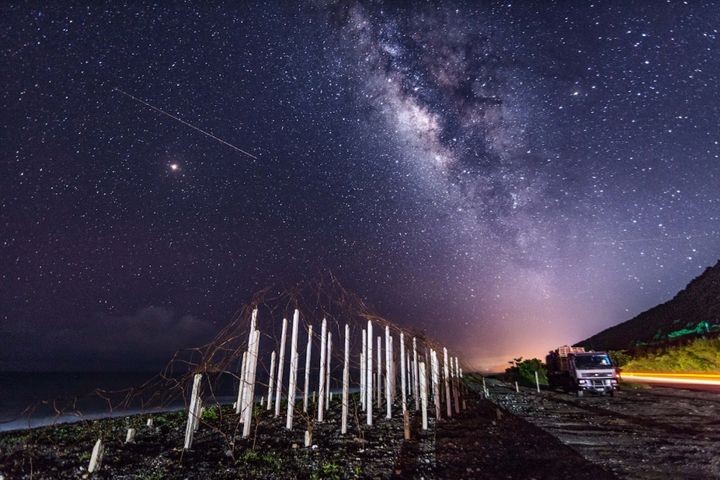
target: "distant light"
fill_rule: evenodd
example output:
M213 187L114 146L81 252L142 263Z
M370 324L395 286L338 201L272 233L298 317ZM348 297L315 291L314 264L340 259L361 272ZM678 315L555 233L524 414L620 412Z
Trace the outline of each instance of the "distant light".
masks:
M170 164L170 169L173 171L178 171L180 167L179 166L177 163L174 163Z

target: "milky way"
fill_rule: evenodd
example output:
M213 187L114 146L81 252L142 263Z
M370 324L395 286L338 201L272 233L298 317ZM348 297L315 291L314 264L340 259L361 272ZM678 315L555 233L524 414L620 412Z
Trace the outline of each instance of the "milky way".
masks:
M89 360L98 368L145 368L159 364L173 349L207 340L257 288L276 282L293 282L328 268L385 316L445 340L478 366L494 367L517 355L539 355L557 344L577 341L669 298L719 257L720 114L716 106L720 60L717 50L717 8L710 2L636 2L630 4L454 3L410 7L391 3L320 2L297 5L142 6L10 5L3 7L0 42L3 70L0 193L0 332L10 346L0 353L0 368L81 368ZM172 119L118 93L119 89L167 113ZM132 347L136 362L129 367L119 362Z

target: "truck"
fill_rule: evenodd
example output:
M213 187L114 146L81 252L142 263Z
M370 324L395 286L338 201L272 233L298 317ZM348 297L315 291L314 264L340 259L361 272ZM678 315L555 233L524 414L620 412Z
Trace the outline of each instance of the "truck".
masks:
M592 392L614 396L618 383L618 376L616 368L607 352L599 351L587 351L582 347L573 347L565 345L549 352L546 359L550 388L561 388L567 393L572 392L582 397L585 392Z

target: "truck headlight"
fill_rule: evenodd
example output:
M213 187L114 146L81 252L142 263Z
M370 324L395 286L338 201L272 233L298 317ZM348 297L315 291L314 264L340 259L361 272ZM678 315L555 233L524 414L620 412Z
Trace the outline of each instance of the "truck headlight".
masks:
M578 383L582 385L586 384L587 382L587 380L581 379L577 381L579 382Z

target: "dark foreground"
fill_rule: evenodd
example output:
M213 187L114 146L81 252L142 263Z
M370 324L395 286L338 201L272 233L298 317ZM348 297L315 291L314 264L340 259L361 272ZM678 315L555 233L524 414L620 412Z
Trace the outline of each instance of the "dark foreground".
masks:
M494 381L489 383L490 399L507 411L524 419L547 431L594 463L605 466L622 478L635 479L703 479L720 478L720 396L717 392L658 387L639 387L622 388L614 398L590 395L581 398L555 391L544 391L539 395L532 389L525 389L519 394L509 385Z
M419 415L412 418L412 440L404 442L402 420L398 414L391 420L376 417L374 427L368 427L352 417L348 435L339 435L339 401L334 402L328 419L314 428L313 442L317 447L303 447L304 424L302 418L293 432L286 431L282 422L258 407L260 425L249 439L235 439L236 416L225 407L218 418L206 418L197 435L192 451L183 452L182 447L186 416L182 413L154 415L154 427L145 426L147 416L136 416L0 434L0 473L7 479L64 479L88 477L87 467L93 444L100 435L105 439L105 454L101 471L91 478L140 479L334 478L401 478L538 479L569 478L602 480L614 477L544 431L521 419L503 413L491 403L469 393L467 410L451 419L436 423L431 418L429 431L421 432ZM136 443L123 444L127 427L137 428Z

